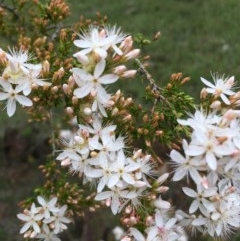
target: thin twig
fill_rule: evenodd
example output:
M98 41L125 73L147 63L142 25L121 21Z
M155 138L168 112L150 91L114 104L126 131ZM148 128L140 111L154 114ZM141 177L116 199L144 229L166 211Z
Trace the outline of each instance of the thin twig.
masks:
M0 3L0 7L1 7L6 10L13 14L15 18L16 17L18 20L19 18L19 16L14 9L15 8L12 8L4 4L4 0L2 0Z
M162 93L160 93L163 89L158 86L152 76L147 70L144 65L143 65L139 59L135 59L136 62L139 67L140 72L144 74L146 77L146 78L150 83L152 85L152 89L154 92L158 92L159 98L160 99L167 103L170 107L171 106L170 104L165 97L160 94ZM154 104L156 105L157 101L157 99L156 99Z
M53 158L56 152L55 137L54 131L54 127L53 114L52 109L50 109L49 114L50 121L51 131L51 137L52 153Z

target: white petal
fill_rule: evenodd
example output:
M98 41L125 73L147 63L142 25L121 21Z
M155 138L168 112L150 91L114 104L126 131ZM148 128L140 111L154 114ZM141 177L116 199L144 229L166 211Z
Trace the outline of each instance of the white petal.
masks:
M32 100L24 96L20 95L16 95L15 97L16 99L21 105L26 106L32 106L33 104L33 102L31 101Z
M220 96L223 101L226 105L230 105L231 103L227 97L225 96L227 95L221 94Z
M173 161L177 163L184 163L185 162L185 158L177 151L176 150L172 150L170 153L170 156L172 160Z
M25 233L30 227L32 225L28 222L29 223L25 223L20 230L20 234L21 234Z
M206 161L208 165L210 168L211 169L215 171L217 168L217 161L216 157L213 153L209 151L209 152L206 153Z
M194 200L191 204L189 208L189 213L191 214L195 212L198 208L199 206L199 202L196 200Z
M16 110L16 102L14 98L9 98L7 104L7 113L9 117L13 116Z
M106 191L104 192L99 193L95 196L95 200L99 201L104 200L111 197L112 195L112 191Z
M0 93L0 100L5 100L9 98L9 94L7 93Z
M86 84L83 86L74 90L74 92L73 92L76 97L78 98L82 98L86 96L90 93L92 88L93 88L93 84L91 83L87 83L89 84Z
M214 88L216 87L212 84L212 83L205 79L201 77L202 78L200 78L203 83L209 87Z
M187 172L186 171L184 168L178 168L174 171L174 175L172 180L174 181L178 181L184 178Z
M189 145L189 146L186 151L186 154L190 156L197 156L202 155L205 151L204 147L200 146L193 145Z
M100 78L99 77L99 82L102 84L110 84L116 82L118 80L118 76L114 74L108 74L106 75L105 75Z
M92 43L88 41L82 40L75 40L73 41L74 45L75 45L80 48L87 48L91 47Z
M141 232L139 231L135 228L131 228L129 229L131 234L136 240L137 241L145 241L145 239Z
M185 194L189 196L194 198L197 197L197 194L194 190L187 187L183 187L182 189Z
M23 221L29 221L31 219L30 216L28 216L24 214L20 213L21 214L17 214L18 219L22 220Z
M38 196L37 199L39 204L43 206L46 206L46 202L44 198L40 196Z
M101 59L96 66L94 72L94 77L97 79L101 76L104 71L106 65L106 61L103 59Z

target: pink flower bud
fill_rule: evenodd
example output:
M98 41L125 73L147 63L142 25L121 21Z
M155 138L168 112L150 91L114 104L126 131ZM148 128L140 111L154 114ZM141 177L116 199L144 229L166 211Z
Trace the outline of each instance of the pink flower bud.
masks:
M76 54L72 56L76 57L79 62L84 65L88 65L89 64L89 60L87 56L79 53L76 53Z
M135 160L140 157L142 156L142 149L137 150L134 154L133 157L134 161Z
M114 68L113 73L119 75L123 74L123 72L127 70L127 69L125 65L119 65L121 66L116 66L118 67Z
M140 49L135 49L131 51L125 55L125 58L128 60L138 57L140 53Z
M87 107L85 107L83 111L83 113L87 116L88 116L92 115L92 111L91 108Z
M73 108L71 107L67 107L66 110L67 114L71 114L70 115L74 113Z
M70 93L70 89L68 85L69 84L63 84L63 90L65 94L69 94Z
M71 164L71 160L68 158L67 158L62 161L61 162L61 166L65 167L63 166L69 166Z
M210 106L210 108L217 110L221 107L221 102L217 100L213 102Z
M121 76L121 77L126 78L133 78L137 72L136 70L127 70L129 71L125 71Z

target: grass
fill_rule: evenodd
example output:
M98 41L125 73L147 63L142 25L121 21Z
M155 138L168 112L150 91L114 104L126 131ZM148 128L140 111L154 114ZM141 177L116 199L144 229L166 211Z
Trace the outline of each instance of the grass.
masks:
M120 1L100 0L83 1L73 0L69 1L71 6L72 16L72 20L77 20L81 14L88 18L94 18L96 11L107 15L111 24L116 24L122 27L124 31L134 34L141 33L151 40L157 31L161 31L161 38L145 48L144 53L151 55L150 70L154 77L160 85L167 80L173 72L180 72L192 78L188 86L187 91L192 94L197 95L202 87L200 80L201 76L211 79L211 72L217 72L229 76L233 75L239 78L240 74L239 62L240 50L239 40L240 30L238 26L240 19L239 11L240 7L240 1L236 0L221 0L217 1L211 0L207 1L189 0L170 0L166 1L160 0L124 0Z

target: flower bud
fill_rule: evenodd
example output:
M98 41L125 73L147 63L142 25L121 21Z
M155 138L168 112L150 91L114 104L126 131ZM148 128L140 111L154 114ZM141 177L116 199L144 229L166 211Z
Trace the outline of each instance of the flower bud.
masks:
M118 67L114 68L113 73L119 75L123 74L123 72L127 70L127 69L125 65L119 65L121 66L116 66Z
M75 96L73 96L72 99L72 104L74 105L78 103L78 98Z
M68 114L72 115L74 112L72 107L67 107L66 110L67 114Z
M206 88L203 88L200 93L200 97L201 99L205 99L206 98L208 93L207 92Z
M83 111L83 113L87 116L88 116L92 115L92 111L91 108L87 107L85 107Z
M221 102L217 100L213 102L212 103L210 106L210 108L217 110L221 108Z
M131 51L125 55L125 58L128 60L133 59L139 56L140 52L140 49L135 49Z
M136 75L137 71L138 70L128 70L124 72L121 76L121 77L126 78L132 78Z
M63 90L66 95L70 93L70 89L68 85L67 84L63 84Z
M79 62L83 65L88 65L89 63L89 59L86 55L78 53L77 53L72 56L76 57Z

